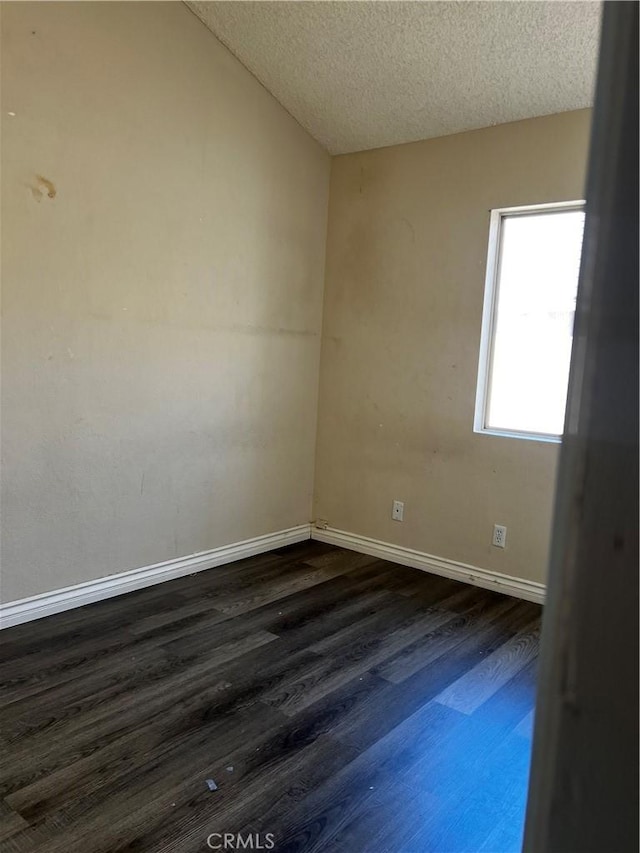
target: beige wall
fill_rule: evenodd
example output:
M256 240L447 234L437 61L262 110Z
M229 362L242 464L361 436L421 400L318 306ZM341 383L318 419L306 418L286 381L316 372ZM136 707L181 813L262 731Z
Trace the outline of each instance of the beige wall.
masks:
M590 118L589 110L510 124L434 140L338 157L332 163L314 513L336 528L530 580L544 581L558 447L551 444L473 434L472 429L490 208L582 198ZM508 525L507 548L503 551L490 547L493 523ZM391 521L391 501L396 498L405 501L405 521Z
M2 3L2 284L3 288L2 477L2 600L9 600L184 555L307 522L311 511L329 157L181 3Z

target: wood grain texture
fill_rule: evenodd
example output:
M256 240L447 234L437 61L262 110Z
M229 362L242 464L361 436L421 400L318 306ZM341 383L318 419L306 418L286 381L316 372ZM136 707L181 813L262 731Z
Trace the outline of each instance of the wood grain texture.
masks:
M318 543L307 542L7 630L1 635L0 674L3 688L0 709L0 836L3 852L110 853L117 851L204 851L209 833L274 834L276 851L351 853L370 851L517 851L520 842L527 780L540 607ZM214 778L218 790L210 791L205 780Z

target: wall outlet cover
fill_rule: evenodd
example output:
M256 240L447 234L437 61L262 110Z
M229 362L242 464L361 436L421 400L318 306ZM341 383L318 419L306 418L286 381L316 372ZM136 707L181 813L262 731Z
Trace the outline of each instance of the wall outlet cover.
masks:
M396 521L403 521L404 507L404 503L398 500L394 500L392 507L392 519Z
M505 548L506 544L507 529L506 526L495 524L493 530L492 545L499 548Z

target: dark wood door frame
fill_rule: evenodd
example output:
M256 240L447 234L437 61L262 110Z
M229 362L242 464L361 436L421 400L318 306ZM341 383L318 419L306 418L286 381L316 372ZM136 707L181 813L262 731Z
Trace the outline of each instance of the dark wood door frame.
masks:
M600 59L588 173L585 236L578 297L565 436L561 452L551 552L547 605L543 625L538 701L524 847L526 853L614 853L638 850L638 4L634 2L605 2L604 7Z

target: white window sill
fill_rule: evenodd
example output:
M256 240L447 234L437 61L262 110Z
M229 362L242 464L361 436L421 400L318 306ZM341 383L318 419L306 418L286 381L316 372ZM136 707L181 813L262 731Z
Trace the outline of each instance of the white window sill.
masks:
M495 437L501 437L527 440L553 444L562 444L562 436L515 431L496 429L498 428L474 428L474 433L483 435L487 435Z

